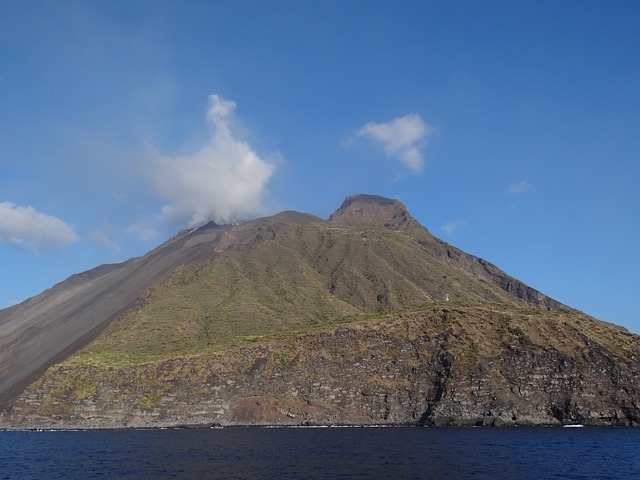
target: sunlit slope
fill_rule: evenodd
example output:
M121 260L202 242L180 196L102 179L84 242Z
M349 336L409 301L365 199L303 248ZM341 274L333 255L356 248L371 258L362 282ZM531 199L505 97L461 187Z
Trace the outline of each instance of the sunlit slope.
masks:
M134 363L221 349L247 340L284 332L295 332L357 320L381 313L410 309L433 302L464 302L468 304L497 303L524 307L530 302L491 282L500 271L439 241L419 226L398 230L372 225L339 225L320 221L301 224L289 221L286 213L264 221L262 231L268 232L268 238L244 248L226 250L218 255L198 260L177 269L166 279L149 288L137 303L76 356L78 362L99 363ZM485 278L469 272L475 269L482 270Z

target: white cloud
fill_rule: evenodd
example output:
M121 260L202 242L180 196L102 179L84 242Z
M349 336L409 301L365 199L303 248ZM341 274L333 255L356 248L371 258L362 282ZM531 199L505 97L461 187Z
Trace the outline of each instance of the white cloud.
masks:
M238 139L234 133L232 121L236 106L234 102L223 99L217 95L210 95L207 118L213 127L211 138L194 155L159 159L152 177L153 184L159 195L169 202L162 209L162 218L168 221L186 223L190 226L198 226L212 220L218 223L226 223L263 213L262 200L268 183L275 170L275 166L262 158L246 143Z
M29 250L37 251L48 246L75 243L78 239L73 226L66 223L56 217L41 213L30 207L22 207L10 202L0 202L0 242L5 243Z
M520 181L518 182L511 182L508 187L509 193L514 194L520 194L525 193L533 189L533 186L529 182L525 181Z
M441 230L443 230L445 234L450 235L455 233L460 230L466 226L466 222L464 221L450 221L446 223L447 224L440 226Z
M365 137L382 146L387 156L399 160L405 167L414 172L420 172L424 167L425 160L423 150L426 138L437 130L425 122L420 115L413 113L397 118L388 123L378 123L370 122L358 129L355 133L356 138Z

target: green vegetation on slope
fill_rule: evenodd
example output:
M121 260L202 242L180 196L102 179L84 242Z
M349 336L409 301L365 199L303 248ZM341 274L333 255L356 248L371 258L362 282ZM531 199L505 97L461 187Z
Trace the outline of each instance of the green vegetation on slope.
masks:
M247 248L231 249L180 267L166 279L150 288L136 305L116 320L97 338L70 359L72 363L124 365L221 350L241 343L288 332L296 332L348 322L444 300L446 294L454 301L517 303L513 297L495 286L447 266L445 246L423 230L400 231L364 226L335 226L325 223L280 226L274 238L260 242Z
M638 351L637 337L620 328L576 313L512 307L499 304L480 304L466 306L449 301L409 309L399 313L372 314L364 320L338 325L310 326L303 331L282 332L224 347L224 353L207 352L141 364L121 363L115 365L97 361L89 366L86 353L54 367L31 387L34 392L45 392L38 415L63 416L78 415L77 409L98 407L100 415L119 415L121 411L150 410L167 407L166 399L171 398L173 415L184 415L201 402L207 402L211 395L211 385L245 384L246 391L253 395L262 388L280 388L282 375L298 383L296 388L312 386L322 378L320 389L328 382L344 390L352 387L352 381L340 377L346 367L351 375L360 372L358 388L375 398L377 394L394 396L410 390L418 391L420 383L434 374L451 391L469 392L474 379L483 378L491 385L492 405L511 405L518 398L517 387L526 388L536 370L554 378L580 379L583 374L594 375L615 360L624 371L626 361L631 372L636 368ZM293 399L289 394L275 397ZM538 392L542 399L549 393ZM399 374L390 376L389 369Z

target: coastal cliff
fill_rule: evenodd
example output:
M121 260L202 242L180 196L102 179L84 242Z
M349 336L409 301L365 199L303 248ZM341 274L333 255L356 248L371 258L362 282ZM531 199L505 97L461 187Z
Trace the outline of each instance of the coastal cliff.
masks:
M559 313L551 315L534 310L510 311L495 306L471 307L440 305L388 317L375 318L302 334L255 340L220 353L176 358L126 367L83 365L72 360L53 367L29 388L1 415L1 427L38 428L100 428L235 425L405 425L454 426L563 425L568 424L634 426L640 424L640 394L637 338L621 329L582 316Z

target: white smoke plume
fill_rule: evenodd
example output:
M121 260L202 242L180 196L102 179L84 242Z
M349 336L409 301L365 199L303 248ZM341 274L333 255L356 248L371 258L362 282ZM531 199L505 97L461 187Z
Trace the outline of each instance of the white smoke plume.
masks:
M228 223L263 213L263 198L267 184L275 170L275 166L262 158L246 143L238 139L234 133L231 121L237 105L232 101L226 100L216 95L210 95L207 119L213 128L210 139L194 155L169 158L161 158L152 177L154 186L159 194L169 202L162 209L162 217L167 221L185 223L192 227L198 226L212 220L218 223Z

